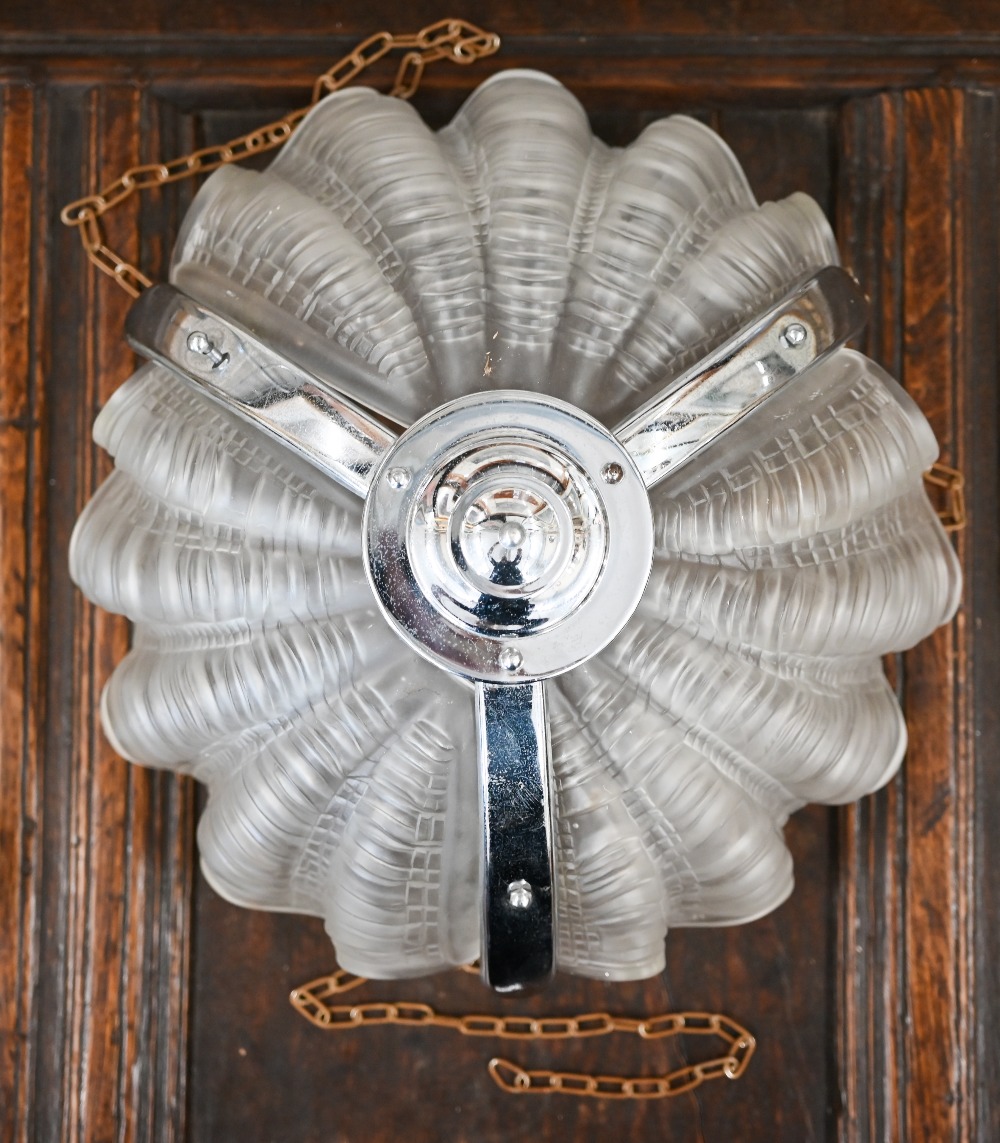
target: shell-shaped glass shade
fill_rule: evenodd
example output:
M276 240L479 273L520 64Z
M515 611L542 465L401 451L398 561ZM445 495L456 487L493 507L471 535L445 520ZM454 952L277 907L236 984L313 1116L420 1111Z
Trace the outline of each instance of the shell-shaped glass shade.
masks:
M906 730L879 656L910 647L953 614L961 587L955 556L921 487L937 443L915 403L872 361L844 348L831 354L651 492L656 544L652 573L638 609L619 635L593 659L548 683L554 792L557 967L622 981L658 973L669 927L739 923L770 911L791 892L793 868L781 834L786 817L805 802L848 803L887 782L903 754ZM193 775L210 788L198 836L205 875L224 897L247 906L322 915L343 966L373 977L416 975L471 960L479 953L479 819L471 690L403 645L379 611L362 567L362 501L159 366L143 366L101 411L94 432L117 466L80 518L71 548L72 575L91 599L135 622L134 646L106 686L101 713L109 738L124 758ZM317 106L266 173L224 168L208 179L185 220L170 272L174 285L217 311L275 326L311 353L335 341L358 360L351 392L404 426L453 397L493 388L543 391L573 403L611 427L809 273L838 261L824 215L804 194L758 206L730 149L704 125L680 115L653 123L626 149L595 140L581 106L562 86L540 74L508 71L482 85L443 131L431 132L408 104L357 88L332 95Z

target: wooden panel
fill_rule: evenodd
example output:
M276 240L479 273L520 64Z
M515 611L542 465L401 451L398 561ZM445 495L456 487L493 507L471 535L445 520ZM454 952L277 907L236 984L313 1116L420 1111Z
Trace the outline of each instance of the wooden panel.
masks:
M132 366L120 338L126 301L84 265L72 236L53 225L53 208L132 161L176 153L302 102L307 81L360 32L401 20L384 6L240 5L176 5L166 32L158 5L78 7L44 1L3 7L0 43L0 217L0 931L15 935L0 956L0 1139L61 1140L497 1139L528 1130L542 1138L737 1138L750 1143L808 1139L973 1141L1000 1138L1000 1069L994 1049L1000 1002L995 950L1000 946L1000 788L987 763L999 755L998 685L997 114L994 87L982 94L940 84L1000 82L1000 44L984 3L734 5L729 3L563 7L488 5L476 18L509 33L503 57L475 70L438 65L417 105L438 124L494 66L547 65L580 95L604 136L623 143L652 118L679 108L709 120L729 137L763 198L805 188L834 213L846 257L874 299L868 349L901 376L929 414L951 460L970 473L972 525L960 540L969 583L960 621L893 665L913 737L904 776L880 795L841 813L810 808L789 825L799 884L790 903L754 926L671 936L666 974L642 987L563 981L552 995L524 1002L534 1012L610 1007L629 1013L700 1004L729 1011L759 1034L760 1048L745 1077L661 1104L626 1105L502 1096L483 1071L494 1043L392 1028L339 1038L309 1028L286 1003L288 988L332 967L332 950L318 922L237 911L193 881L192 789L117 761L98 732L96 706L102 682L127 643L124 625L86 606L69 582L64 558L74 517L108 466L88 441L94 413ZM647 1058L634 1043L594 1041L562 1048L516 1046L509 1054L534 1066L663 1071L700 1046L656 1045ZM113 221L111 242L159 275L189 187L127 209ZM503 1008L471 979L451 976L389 989L455 1011ZM904 40L850 38L874 24ZM105 32L129 27L109 56ZM406 25L440 14L418 4ZM780 39L747 41L751 26ZM578 42L576 31L613 31Z
M188 927L191 791L176 780L129 767L114 756L98 729L97 706L103 681L129 644L126 624L87 605L69 582L65 558L74 517L111 466L89 443L91 424L101 403L133 366L120 334L128 299L84 269L76 247L61 240L48 247L47 210L35 208L33 230L17 225L26 205L87 179L103 179L135 159L142 125L140 102L133 87L55 90L31 100L17 87L6 92L3 204L5 244L25 239L52 257L35 260L28 275L26 254L4 250L9 306L5 304L5 447L4 586L4 834L4 856L17 855L21 874L2 878L21 893L9 932L21 933L22 954L8 963L18 982L4 997L4 1139L171 1139L183 1134ZM113 229L124 250L136 250L135 211L126 211ZM21 298L34 300L30 320L23 320Z
M648 1044L624 1036L555 1046L463 1038L447 1031L389 1028L330 1034L305 1023L287 1003L288 990L334 967L332 951L319 921L242 912L224 903L198 881L193 1011L190 1140L195 1143L250 1139L336 1139L340 1143L367 1143L403 1139L502 1143L515 1131L540 1140L608 1138L636 1140L736 1138L747 1143L796 1143L824 1136L829 1115L826 1058L833 1033L826 984L830 882L831 812L813 807L795 818L788 832L799 874L794 899L760 923L729 930L676 930L668 940L668 967L662 976L645 984L608 986L561 977L546 994L512 1002L487 994L477 979L458 972L423 980L372 985L351 999L413 999L449 1013L567 1013L610 1010L635 1017L687 1006L727 1011L753 1028L761 1043L746 1075L738 1083L712 1082L694 1093L657 1103L621 1103L546 1097L518 1098L499 1092L486 1073L487 1060L498 1054L528 1066L636 1074L661 1072L710 1054L701 1042Z
M974 925L977 828L973 790L977 779L968 674L981 627L969 624L968 605L956 621L901 658L896 670L911 735L903 776L886 791L844 815L841 938L841 1062L849 1093L842 1138L977 1139ZM981 359L985 331L996 332L996 206L979 187L995 170L995 130L982 131L994 99L945 89L876 97L847 107L844 114L844 157L840 219L847 262L874 298L868 350L894 370L927 413L942 447L942 459L969 472L986 503L995 503L996 469L970 453L964 428L970 415L995 425L995 342ZM972 567L970 545L984 541L995 559L995 519L973 515L973 529L958 540L968 574ZM981 453L986 439L977 427L975 448ZM994 616L997 604L980 601Z

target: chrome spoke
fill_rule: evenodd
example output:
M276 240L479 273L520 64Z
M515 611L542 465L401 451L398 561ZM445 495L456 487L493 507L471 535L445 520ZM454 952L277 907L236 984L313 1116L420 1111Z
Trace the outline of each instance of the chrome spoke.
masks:
M483 841L481 959L484 980L497 991L508 992L547 980L554 972L554 924L553 861L548 729L543 682L518 684L475 683Z
M334 369L323 374L294 363L286 348L265 344L252 334L169 286L161 285L145 292L129 312L125 333L133 348L167 367L217 401L248 420L363 498L367 493L375 470L397 436L365 408L338 392ZM331 361L338 357L331 348Z
M649 489L698 453L764 401L861 330L867 317L867 301L854 280L838 267L826 267L788 293L784 298L667 386L615 429L615 435L629 453Z

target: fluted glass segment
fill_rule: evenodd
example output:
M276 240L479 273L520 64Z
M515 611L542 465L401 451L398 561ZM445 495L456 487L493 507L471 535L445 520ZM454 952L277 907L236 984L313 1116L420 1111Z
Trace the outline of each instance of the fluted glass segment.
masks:
M557 965L564 970L623 981L659 972L669 927L743 922L773 909L792 889L791 861L781 834L787 815L808 801L846 803L889 780L905 749L905 726L879 657L912 646L955 612L961 585L955 557L921 486L938 447L920 411L890 377L859 353L837 350L652 491L656 555L640 608L604 652L547 684L554 788ZM71 544L71 574L93 601L134 621L135 642L102 696L103 725L124 758L195 775L211 792L198 834L205 875L224 897L247 906L322 915L344 966L375 978L423 974L478 955L478 800L472 690L404 647L379 613L361 562L362 502L159 366L145 365L113 396L96 421L95 438L115 459L115 470L82 514ZM178 287L214 310L274 327L314 355L332 342L356 356L347 394L405 426L452 397L500 387L552 393L612 426L807 275L838 260L831 232L818 206L804 194L758 206L730 149L706 127L680 115L654 123L624 150L597 141L577 100L548 76L513 70L483 83L444 130L433 133L408 104L355 88L322 101L265 173L223 168L207 181L186 217L170 275Z

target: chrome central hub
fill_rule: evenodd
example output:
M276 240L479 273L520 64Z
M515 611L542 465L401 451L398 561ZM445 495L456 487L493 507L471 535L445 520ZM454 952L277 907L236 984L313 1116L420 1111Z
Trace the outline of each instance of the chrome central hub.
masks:
M587 598L602 575L607 553L607 518L602 504L582 470L560 448L531 434L498 441L495 424L487 439L447 448L416 492L406 524L405 542L413 574L426 599L460 628L479 635L524 636L561 621Z
M369 577L383 610L405 639L436 664L478 680L520 683L561 673L595 654L618 632L636 607L650 569L653 530L644 484L625 450L603 426L566 403L521 392L475 394L439 408L400 437L374 478L366 512L365 541Z

